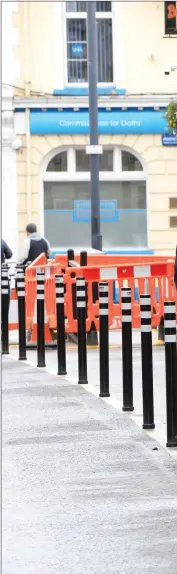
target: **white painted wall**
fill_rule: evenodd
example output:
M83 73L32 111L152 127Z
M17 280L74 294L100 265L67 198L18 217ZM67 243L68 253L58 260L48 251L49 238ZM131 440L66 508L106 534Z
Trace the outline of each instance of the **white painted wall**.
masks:
M17 2L2 2L2 89L2 238L6 240L13 252L13 261L17 256L17 244L18 230L17 213L16 158L16 152L12 147L15 134L13 126L13 108L12 104L14 76L14 68L13 49L14 35L12 29L12 12L16 7ZM15 39L17 43L17 36Z

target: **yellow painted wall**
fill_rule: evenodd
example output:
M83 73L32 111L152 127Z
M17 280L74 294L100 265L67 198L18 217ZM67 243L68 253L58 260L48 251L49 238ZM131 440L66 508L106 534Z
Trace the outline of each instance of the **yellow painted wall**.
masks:
M149 247L153 248L158 254L162 253L173 254L176 243L176 230L169 229L169 216L175 214L169 212L169 197L173 196L177 196L177 148L166 148L161 146L161 136L145 135L147 136L126 136L110 135L108 136L100 136L99 140L101 145L122 145L127 146L141 154L147 167L147 197L149 240ZM31 136L31 187L32 209L32 220L40 227L42 205L41 204L40 168L44 159L49 152L60 147L67 147L77 145L81 145L85 146L88 142L88 136L81 135L79 136ZM25 159L26 159L25 137L23 137L23 148L17 152L17 169L18 211L19 237L20 244L25 234L25 227L27 223L27 208Z
M168 76L163 75L166 64L177 63L177 38L164 38L164 2L124 2L113 2L113 41L116 45L114 51L115 56L114 66L115 78L119 78L118 70L121 57L121 85L117 86L125 89L130 93L177 93L177 72L172 73ZM14 57L20 62L20 76L17 80L17 84L24 87L25 75L25 50L27 46L27 39L24 35L24 3L28 12L29 60L29 77L31 90L42 92L52 93L55 88L64 87L66 83L66 42L64 8L64 2L42 1L18 2L19 12L13 14L13 26L19 30L19 47L14 48Z
M126 2L121 2L121 7L120 14L123 46L122 50L123 56L124 78L125 87L129 93L177 93L177 72L172 73L168 76L164 75L164 69L167 64L177 64L177 38L164 38L164 2Z
M31 91L52 93L54 88L58 87L59 82L60 60L61 54L57 52L58 40L58 32L60 35L60 21L57 23L57 6L58 2L48 1L32 1L28 2L19 2L18 7L18 13L13 14L13 23L19 32L20 45L14 56L19 58L20 64L20 79L16 84L25 87L25 50L28 50L28 71ZM24 33L24 13L26 3L28 26L28 39Z

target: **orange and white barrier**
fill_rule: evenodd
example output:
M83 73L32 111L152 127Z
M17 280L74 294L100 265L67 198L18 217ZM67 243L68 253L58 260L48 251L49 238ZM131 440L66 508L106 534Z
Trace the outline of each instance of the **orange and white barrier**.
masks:
M65 268L64 279L65 288L64 305L66 333L77 333L77 316L74 302L75 298L74 294L76 283L76 278L80 276L86 278L87 288L87 311L86 328L88 333L94 323L97 331L99 328L99 304L93 295L93 289L94 285L104 280L108 282L109 292L109 330L121 329L122 319L121 303L114 300L114 293L115 283L120 295L121 287L130 287L132 291L132 316L133 328L140 328L140 307L139 298L140 294L148 293L151 297L152 305L152 327L158 327L163 316L164 312L164 301L173 300L177 302L177 294L174 283L174 259L168 260L164 258L157 258L154 256L141 262L140 258L135 258L134 262L115 265L100 264L83 267ZM38 268L45 270L45 330L46 342L52 343L51 331L56 330L56 306L55 283L55 275L62 273L61 261L52 261L45 264L45 257L41 256L32 265L27 268L25 275L26 307L26 326L27 330L32 332L31 343L37 343L36 293L36 272ZM18 329L18 305L16 291L12 290L11 297L10 324L10 328ZM135 298L135 288L138 294ZM104 256L100 256L102 262Z
M30 344L36 344L37 342L37 301L35 302L34 313L32 329L32 333L30 338L28 342ZM48 344L52 343L52 339L48 323L48 318L46 312L46 307L45 309L44 322L45 332L44 330L45 336L45 343Z
M18 300L17 293L15 288L14 286L11 290L10 298L9 313L9 329L10 331L14 331L18 330Z

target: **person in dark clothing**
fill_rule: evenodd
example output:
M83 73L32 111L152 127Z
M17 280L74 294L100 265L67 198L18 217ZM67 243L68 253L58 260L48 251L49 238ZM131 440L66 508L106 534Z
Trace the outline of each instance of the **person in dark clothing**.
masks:
M1 265L6 262L4 261L7 259L12 259L10 258L14 255L13 254L7 243L2 239L1 240ZM10 298L10 279L8 282L8 291L9 297L8 304L8 308L9 310ZM1 295L1 307L2 305L2 293ZM2 330L2 327L1 328Z
M177 290L177 247L176 249L176 256L175 260L174 273L174 280L176 287Z
M37 228L35 224L32 223L27 225L26 229L27 237L24 241L21 249L20 256L18 260L18 264L20 264L25 265L34 261L37 257L43 253L45 253L46 257L49 258L50 256L50 246L48 241L44 238L37 232Z
M13 254L11 250L7 244L2 238L1 241L1 264L5 263L6 258L7 259L10 259L11 258Z

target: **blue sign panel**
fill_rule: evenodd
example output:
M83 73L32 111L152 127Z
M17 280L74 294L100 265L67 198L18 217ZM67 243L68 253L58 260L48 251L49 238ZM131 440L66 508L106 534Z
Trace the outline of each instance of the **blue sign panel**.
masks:
M74 43L76 44L72 44L72 55L75 56L82 56L83 54L83 46L82 44L78 44Z
M162 136L162 144L165 146L176 146L177 144L177 134L167 134Z
M105 201L101 200L100 203L100 218L101 222L114 222L118 221L118 217L117 202L116 200L109 200ZM74 202L73 221L76 222L90 222L91 220L91 202L86 200L81 201L79 200L75 200Z
M145 111L129 110L124 112L119 109L112 111L99 111L98 116L98 126L99 134L165 134L168 129L167 122L164 116L164 110L158 111L151 110ZM45 112L35 110L30 111L30 130L32 135L55 134L89 134L89 114L87 110L76 112L70 110L61 112L56 110L49 110Z

